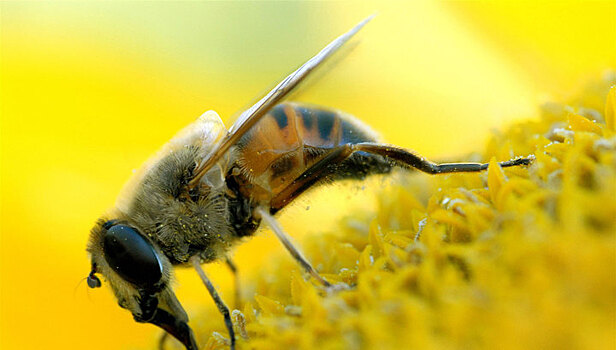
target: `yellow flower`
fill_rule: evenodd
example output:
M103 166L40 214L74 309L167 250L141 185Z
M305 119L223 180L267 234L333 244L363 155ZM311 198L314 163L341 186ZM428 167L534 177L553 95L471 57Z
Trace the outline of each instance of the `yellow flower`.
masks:
M342 232L309 237L303 242L306 252L330 281L347 283L351 289L331 293L314 284L286 256L279 259L257 279L256 290L267 291L267 296L258 295L243 309L248 321L243 331L247 337L240 340L239 349L341 349L464 348L507 349L534 348L607 349L613 345L616 285L616 137L603 120L609 120L616 88L612 80L598 83L599 98L606 100L606 115L591 109L551 106L538 121L520 123L495 136L483 158L491 159L487 174L456 174L430 178L431 186L438 189L427 198L403 200L415 182L425 182L425 174L397 175L405 178L381 194L378 217L366 221L367 231L349 223ZM531 150L537 159L530 167L501 169L494 154L505 154L509 150ZM208 342L207 349L225 349L227 342L218 334ZM204 330L220 329L220 320L209 314ZM349 217L349 221L367 219Z

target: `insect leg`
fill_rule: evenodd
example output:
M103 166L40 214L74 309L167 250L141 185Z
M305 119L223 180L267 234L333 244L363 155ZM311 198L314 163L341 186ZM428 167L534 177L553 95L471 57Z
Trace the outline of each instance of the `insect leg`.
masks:
M414 168L430 174L439 174L457 172L477 172L487 170L489 163L447 163L437 164L409 151L395 146L371 143L359 143L350 145L353 151L362 151L383 156L394 161L397 165L408 168ZM533 159L531 156L526 158L518 158L498 163L502 167L507 167L523 165L529 165Z
M235 337L232 323L229 310L221 298L211 282L203 270L200 265L200 260L198 256L194 256L189 259L191 263L197 272L202 281L205 285L219 310L223 315L225 322L226 327L228 331L230 338L231 344L230 346L231 350L235 350Z
M326 287L331 287L331 284L318 274L318 273L298 249L291 243L290 238L284 231L277 221L269 212L269 210L262 207L255 208L255 213L261 216L261 218L272 230L280 241L298 263L312 276L323 285Z
M226 263L229 268L233 274L234 278L234 309L238 309L239 310L241 306L241 299L240 284L237 266L236 265L229 257L226 257Z
M276 195L272 200L270 204L272 213L274 213L286 205L319 180L335 172L335 166L349 157L354 152L349 143L341 146L334 148L320 160L309 168L288 186Z
M457 172L478 172L488 168L489 163L449 163L437 164L407 150L395 146L372 143L343 144L332 149L320 160L314 164L287 187L278 193L271 201L271 208L270 212L274 213L282 208L315 183L335 173L338 165L348 158L355 152L363 152L382 156L391 161L396 165L406 168L414 168L430 174L437 174ZM507 167L523 165L529 165L535 159L531 156L526 158L518 158L498 163L503 167Z

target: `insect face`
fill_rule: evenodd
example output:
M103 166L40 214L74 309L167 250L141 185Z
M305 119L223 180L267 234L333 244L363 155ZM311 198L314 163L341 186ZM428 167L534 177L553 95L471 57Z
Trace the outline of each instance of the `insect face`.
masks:
M151 240L142 235L137 228L121 220L107 220L101 219L93 229L88 247L92 259L91 263L92 269L87 279L89 288L101 287L101 282L95 274L99 273L108 281L121 307L129 310L136 321L152 323L162 328L180 340L190 349L194 342L191 329L187 326L188 318L170 287L171 271L171 264Z

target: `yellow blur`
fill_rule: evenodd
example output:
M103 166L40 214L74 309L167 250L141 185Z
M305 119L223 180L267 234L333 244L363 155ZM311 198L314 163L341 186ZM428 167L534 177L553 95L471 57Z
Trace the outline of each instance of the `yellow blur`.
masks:
M113 204L117 194L132 172L179 129L210 108L228 119L279 79L367 15L377 12L379 16L358 35L359 39L304 86L292 99L343 109L371 125L389 141L437 159L459 159L482 146L489 131L516 118L533 118L537 104L559 95L616 64L615 2L569 3L358 3L63 3L12 2L0 4L1 22L0 225L0 349L78 348L99 349L152 349L159 329L134 323L130 314L120 309L104 282L102 289L88 290L83 280L89 268L85 247L89 229L98 216ZM340 201L329 203L332 193L315 192L308 201L291 208L281 219L286 228L296 236L320 231L314 224L333 225L346 211L366 206L356 199L348 208L340 208ZM237 250L236 257L244 281L270 253L285 253L266 231ZM179 271L178 296L189 313L198 307L214 305L191 271ZM231 299L230 276L222 265L207 268L227 299ZM349 197L339 190L337 197ZM357 196L371 198L368 192Z

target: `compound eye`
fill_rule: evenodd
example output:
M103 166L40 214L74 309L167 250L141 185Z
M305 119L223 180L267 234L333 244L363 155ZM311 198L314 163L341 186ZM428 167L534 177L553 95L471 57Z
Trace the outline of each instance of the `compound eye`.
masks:
M118 224L108 228L105 235L103 245L105 258L112 269L127 281L132 283L140 287L145 287L152 286L159 282L162 277L162 265L151 243L130 226Z

